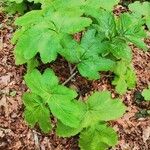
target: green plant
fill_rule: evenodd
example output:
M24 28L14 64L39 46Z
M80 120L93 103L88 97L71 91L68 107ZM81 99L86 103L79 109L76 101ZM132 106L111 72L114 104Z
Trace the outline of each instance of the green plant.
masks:
M2 3L3 11L10 14L14 14L18 13L22 15L26 12L31 11L29 10L34 10L34 9L36 10L41 8L42 5L42 7L46 6L49 1L52 1L50 0L2 0L4 1L0 0L0 3Z
M41 59L43 63L47 63L53 61L57 58L57 54L60 54L70 62L76 64L79 71L84 77L88 77L90 79L99 79L99 71L105 71L112 70L113 66L115 66L115 61L121 59L130 63L132 58L132 54L130 49L127 45L127 41L131 41L140 47L146 50L147 48L145 44L140 40L145 37L145 33L141 26L141 21L136 25L138 26L133 26L135 23L132 18L129 14L122 15L125 20L129 20L129 24L131 28L122 24L119 19L118 27L116 30L116 24L114 18L112 14L108 12L104 12L104 17L101 13L102 20L108 15L107 19L112 18L112 24L114 21L114 26L109 31L113 33L104 33L108 30L103 29L103 26L106 26L108 24L103 24L102 26L94 24L96 28L98 28L99 33L97 33L95 29L89 29L84 35L80 43L76 42L71 35L83 29L91 24L90 18L88 18L77 16L69 18L70 22L68 21L68 17L62 18L62 16L58 16L59 21L62 19L62 22L65 18L67 24L59 24L56 19L55 26L52 22L48 22L49 16L43 18L43 11L34 11L30 12L26 15L16 21L16 24L24 26L18 31L17 31L13 39L14 43L19 39L16 45L15 53L16 59L16 63L19 64L27 63L34 59L37 53L40 53ZM32 28L28 28L29 25L35 23ZM132 78L135 78L134 72L129 74L132 75ZM126 91L125 89L123 92L118 92L123 95ZM104 37L99 37L99 36L104 34ZM76 19L79 22L75 22ZM127 31L125 33L123 29ZM75 23L73 27L73 22ZM83 23L79 25L82 21ZM51 29L48 28L51 26Z
M112 80L112 84L116 86L116 90L119 94L123 94L128 90L126 89L131 89L135 87L136 83L136 76L134 71L132 65L128 64L127 63L123 61L119 61L114 69L115 77L113 81Z
M55 75L53 71L49 69L47 69L43 74L42 76L38 70L31 71L33 73L29 73L25 76L25 80L32 93L29 93L25 94L24 100L25 104L27 107L25 114L25 118L30 119L32 119L30 115L28 116L32 111L34 113L35 108L33 107L39 108L36 112L35 110L36 115L41 115L37 113L39 112L40 113L39 109L42 111L42 109L45 105L45 110L47 109L46 104L48 104L48 106L53 114L55 116L59 119L65 124L72 127L77 127L75 126L79 125L79 121L80 119L78 118L80 111L77 104L76 103L75 104L73 99L77 97L77 93L74 91L64 86L58 84L58 79ZM31 126L33 124L34 126L35 122L31 122ZM49 120L47 116L47 119L45 116L45 119ZM33 101L33 105L31 107L31 105ZM30 108L32 109L30 112ZM35 117L36 119L39 117ZM37 101L34 100L38 99L37 100ZM40 104L41 101L42 103Z
M98 79L100 78L99 73L99 71L105 71L112 70L113 66L114 68L115 62L112 60L101 56L99 55L103 52L103 48L101 47L106 46L102 43L101 43L99 39L96 35L96 30L94 29L90 29L92 30L87 30L82 39L81 38L81 42L79 43L70 38L66 39L65 40L63 43L63 47L65 47L65 49L61 49L59 53L68 61L73 64L76 64L79 71L81 75L88 78L89 79Z
M143 17L144 16L146 23L147 26L150 30L150 14L149 16L150 12L150 2L145 2L141 3L138 1L135 2L129 5L129 9L134 13L136 13L134 14L138 17Z
M144 89L142 93L142 95L146 101L150 101L150 87L149 85L148 89Z
M16 12L20 14L24 14L24 11L27 10L26 4L24 2L22 3L18 3L12 2L8 0L3 0L2 2L0 1L2 8L3 8L2 11L5 12L12 14L15 14Z
M120 16L116 17L112 12L113 7L120 1L116 0L108 0L105 2L101 0L44 0L39 1L42 5L41 10L34 10L27 13L23 16L17 19L15 23L19 28L15 33L12 42L16 45L15 48L14 53L17 65L27 64L27 75L25 75L25 81L31 92L24 94L23 98L25 106L26 106L24 115L26 120L32 128L37 123L44 132L49 132L52 128L52 123L50 123L50 117L57 117L57 127L56 131L59 136L68 137L80 133L79 145L82 150L94 150L105 149L110 146L114 146L117 141L117 136L113 129L107 126L107 121L121 117L125 111L125 107L118 99L112 100L110 93L106 91L104 92L96 92L89 97L86 102L76 100L77 94L76 92L58 83L58 79L52 70L46 69L42 75L36 68L39 64L39 58L44 64L51 63L56 60L59 54L70 63L75 65L75 69L77 69L82 76L90 80L95 80L100 78L99 71L112 71L115 75L112 84L116 86L116 91L120 94L124 94L127 90L135 87L136 83L136 77L132 65L132 52L128 44L131 43L146 51L147 47L143 40L147 36L143 26L145 19L136 17L135 15L128 13L121 14ZM83 35L79 42L74 39L73 35L82 31ZM71 75L75 75L73 71Z
M84 150L94 150L103 149L101 150L108 148L108 147L116 145L117 141L117 135L114 130L110 127L107 126L106 121L113 120L119 118L125 111L125 106L121 104L123 103L118 99L113 100L111 97L110 93L107 91L103 91L105 92L96 92L89 97L85 103L81 102L83 109L82 119L79 127L77 128L70 128L66 126L61 123L58 123L56 131L58 135L64 137L68 137L74 135L75 135L79 132L80 132L80 136L79 143L80 148Z
M22 17L16 20L16 25L23 27L15 33L13 41L16 45L15 51L16 63L19 64L28 63L32 59L36 57L37 53L40 53L41 59L43 63L48 63L56 60L58 54L60 54L72 63L76 64L79 71L84 77L88 77L90 79L98 79L99 77L98 71L105 71L112 70L113 64L116 62L114 61L122 59L130 63L132 58L132 54L130 49L127 44L131 42L135 44L139 47L147 51L147 45L141 40L147 36L142 26L143 24L143 20L142 18L138 20L133 16L127 13L121 15L120 17L116 18L114 16L111 12L96 8L95 11L90 10L93 5L87 1L84 3L79 0L78 2L68 1L73 5L68 5L64 2L57 4L57 0L50 3L51 5L45 9L32 11L26 14ZM81 42L76 42L71 35L84 30L89 27L85 34L81 40ZM89 67L89 71L87 73L87 67ZM70 6L70 9L66 8ZM64 5L64 7L60 6Z
M117 142L117 136L115 132L111 127L107 127L106 121L113 120L118 118L123 115L125 111L125 107L122 103L121 100L117 99L113 100L109 92L105 91L106 92L96 92L90 96L86 102L74 100L77 96L76 92L63 86L58 84L58 79L55 75L53 71L48 68L42 75L38 70L34 70L33 72L26 75L25 78L26 83L30 89L32 93L25 93L23 97L24 103L26 107L24 115L27 122L33 127L37 122L40 127L44 132L49 132L52 128L52 124L51 126L50 120L51 112L58 120L58 122L56 131L58 136L65 137L69 137L77 134L81 131L80 136L79 144L82 149L90 149L88 150L96 149L100 149L98 148L104 149L110 146L114 146ZM92 134L93 140L90 140ZM100 140L96 140L99 136ZM89 143L87 140L89 137ZM111 134L111 136L107 135Z
M149 102L150 100L150 86L146 89L145 89L141 92L136 93L135 98L136 98L136 102L139 104L145 101L146 103L146 101ZM150 115L150 111L147 107L146 109L142 109L138 112L137 112L135 116L138 118L142 118L149 117Z

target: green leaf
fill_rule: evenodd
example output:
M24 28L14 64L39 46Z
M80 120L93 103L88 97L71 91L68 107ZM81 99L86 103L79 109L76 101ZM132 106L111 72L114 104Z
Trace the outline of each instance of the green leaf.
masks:
M64 137L72 136L78 134L82 129L95 126L99 121L107 121L112 120L118 118L123 115L123 114L125 111L125 107L119 99L112 99L110 93L107 91L103 91L105 92L96 92L90 96L86 102L78 102L78 106L80 107L80 111L78 115L79 117L80 115L80 122L79 126L76 126L76 128L71 128L60 122L58 122L57 128L56 130L58 135ZM76 112L77 114L77 111Z
M110 93L107 91L103 91L105 92L96 92L89 97L86 104L86 113L84 115L83 123L83 127L87 127L92 125L98 122L99 121L107 121L111 120L116 119L122 116L125 111L125 107L119 99L112 99Z
M91 54L91 55L96 54L101 52L101 44L99 40L96 36L96 30L92 29L85 32L85 33L81 40L81 43L80 44L74 40L69 36L64 36L62 40L63 44L64 50L62 50L60 51L61 55L63 55L66 59L72 63L76 63L77 64L81 62L82 61L82 57L87 53L90 55L91 51L94 54Z
M66 47L64 50L60 51L60 54L66 58L69 62L78 64L77 65L77 67L81 75L88 78L89 79L98 79L100 78L99 71L107 71L112 69L115 63L113 61L99 56L99 54L103 53L104 49L104 44L100 42L98 38L96 36L96 30L92 29L86 32L81 40L81 42L80 44L72 40L68 37L66 41L62 42L66 45L63 46Z
M84 11L85 15L95 17L98 15L99 15L100 7L100 0L93 0L95 1L91 0L86 0L83 6L81 6L82 10Z
M41 10L33 10L29 12L28 12L24 15L16 19L15 24L19 26L29 26L37 24L35 23L39 23L44 19L43 15L43 11Z
M117 4L121 1L117 0L104 0L106 1L102 0L98 0L100 1L100 6L108 11L112 11L115 5L119 5Z
M46 69L42 76L38 70L34 70L34 71L26 75L25 78L26 83L33 93L38 94L36 95L40 94L40 96L48 101L50 101L50 99L56 99L58 98L63 99L67 99L71 100L75 98L77 95L77 93L76 92L72 90L67 88L64 86L58 84L58 79L55 75L53 71L49 69Z
M6 5L4 9L4 11L6 11L8 13L13 14L18 13L22 15L23 13L24 15L24 13L27 9L26 5L24 4L26 3L18 3L6 1L6 3L4 0L5 5Z
M126 93L127 89L128 89L128 85L127 84L124 76L119 76L121 77L115 77L115 78L112 83L114 85L116 85L115 89L117 93L121 94L121 95L125 93Z
M84 57L82 57L82 61L77 65L79 71L82 76L86 77L91 80L99 79L100 78L99 71L107 71L112 69L114 65L114 62L108 59L99 57L96 55L91 56L87 55L84 55Z
M13 42L17 43L15 48L15 52L14 52L16 60L16 64L23 64L27 62L34 57L38 53L40 53L41 59L43 63L48 63L53 61L57 59L57 54L62 48L61 44L61 40L64 36L62 35L68 34L66 35L74 34L83 30L87 27L92 23L91 19L85 17L81 17L82 13L72 13L71 9L69 9L67 13L63 12L60 10L56 11L55 9L50 7L52 9L36 10L29 12L16 20L16 25L22 26L22 28L17 31L13 40Z
M138 19L133 15L126 13L122 14L121 14L120 18L118 20L117 24L117 28L118 34L121 34L119 35L125 37L128 42L132 42L133 43L140 48L146 51L147 49L147 47L143 40L146 36L146 33L143 26L144 22L145 21L141 18L138 18Z
M130 48L125 41L118 38L114 38L111 44L111 48L110 51L117 59L121 59L127 61L129 61L129 63L132 59L132 52Z
M114 68L114 73L119 76L123 76L122 75L126 74L127 70L127 65L125 61L118 61L116 66Z
M38 68L39 63L37 59L35 58L32 59L27 62L27 72L29 73L33 71L37 66Z
M80 116L81 116L80 111L81 113L80 107L75 100L71 101L69 101L66 99L56 99L54 98L49 101L48 100L48 104L51 110L52 114L56 117L64 124L70 127L75 128L79 127L81 119Z
M142 93L142 95L146 101L150 101L150 85L148 89L144 89Z
M37 95L29 93L25 93L23 96L23 100L26 107L25 110L24 115L25 119L31 127L34 127L36 123L38 123L41 129L46 133L50 132L50 131L52 128L50 122L50 114L49 110L45 105L43 100Z
M80 135L79 144L79 148L80 146L81 150L104 150L112 146L115 146L117 143L117 135L114 130L110 127L106 127L108 126L105 124L96 124L95 126L91 127L88 128L83 130Z
M145 16L148 17L150 13L150 3L149 2L145 2L141 3L139 1L135 1L135 2L130 4L129 7L129 9L137 15L141 17L141 16Z
M49 69L47 69L41 76L40 72L38 70L34 70L34 71L26 75L25 78L26 83L33 93L34 93L42 97L42 98L48 105L53 115L57 118L63 123L68 126L76 128L80 123L80 113L82 113L80 105L74 100L73 100L76 96L77 98L77 93L75 91L68 88L64 86L58 84L58 79L55 75L53 71Z
M51 16L51 20L55 23L57 29L59 29L56 31L70 34L73 34L81 31L85 29L85 27L91 26L90 25L92 22L92 20L88 18L77 16L72 16L72 14L69 15L69 11L67 15L59 13L60 12L55 12L57 13L53 13Z
M81 127L79 128L72 128L68 126L65 125L59 121L57 123L56 134L61 137L70 137L78 134L82 129Z
M19 39L15 49L16 63L16 64L20 64L24 63L24 58L26 60L30 60L31 59L39 52L42 60L44 63L47 63L55 60L57 56L57 52L61 47L59 43L59 36L57 36L57 33L49 29L48 28L47 26L48 24L40 24L39 22L39 24L24 32L24 36L23 34L20 39ZM23 62L22 59L20 60L21 57L24 57ZM53 25L51 24L48 25L50 26L49 27Z
M132 66L127 70L126 75L126 81L129 89L133 89L136 85L136 75L133 67Z
M115 77L113 81L112 82L113 85L116 85L116 89L117 93L121 94L122 95L123 93L124 95L128 88L131 89L133 89L136 85L136 75L133 67L131 67L133 66L129 64L129 62L122 61L118 61L116 66L114 68L114 72L116 76Z
M26 28L22 28L18 30L16 30L16 31L13 35L12 39L11 40L12 44L16 44L19 38L23 35L26 30Z
M98 25L96 26L98 30L98 32L105 34L105 37L109 39L110 39L115 36L116 32L116 26L115 19L113 13L105 11L100 11L100 13L95 16L96 20L98 21Z
M147 16L146 23L146 24L149 30L150 30L150 15L148 18Z
M101 8L106 10L108 11L112 11L114 6L118 4L119 0L104 0L106 1L100 0L86 0L83 6L82 5L82 9L83 9L85 14L96 18L100 18L97 16L101 16L100 15Z
M65 35L66 36L62 38L62 41L64 49L61 49L59 52L65 59L71 63L76 64L80 62L81 61L80 59L83 54L85 50L81 47L80 46L75 40L73 40L71 36Z
M69 22L69 18L66 18L66 23L63 22L64 26L64 28L62 28L62 32L69 33L69 34L73 34L81 31L85 29L85 27L91 26L90 25L92 22L92 20L88 18L80 17L81 18L75 17L77 18L72 18L72 21L71 18L69 23L68 20Z
M51 4L54 8L54 9L58 11L58 10L62 12L65 12L69 10L69 11L74 10L72 11L77 10L80 12L81 10L81 6L84 5L85 2L81 0L66 0L64 1L60 0L56 0L51 3ZM77 12L76 16L78 14ZM83 12L82 13L83 15Z

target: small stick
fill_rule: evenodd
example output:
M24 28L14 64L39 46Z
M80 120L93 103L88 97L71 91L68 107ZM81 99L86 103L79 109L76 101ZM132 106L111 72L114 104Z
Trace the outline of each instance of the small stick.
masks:
M70 63L68 62L69 69L70 71L70 75L72 75L72 67Z
M37 150L40 150L40 146L38 136L36 132L36 131L33 130L34 139L35 145Z
M70 63L68 63L69 68L70 72L70 75L72 75L76 68L76 66L73 67L73 69Z
M71 74L74 74L72 73L76 70L76 66L75 65L73 69L72 67L72 70Z
M62 85L66 85L71 79L72 81L72 77L73 79L74 77L77 73L79 71L77 71L71 75Z

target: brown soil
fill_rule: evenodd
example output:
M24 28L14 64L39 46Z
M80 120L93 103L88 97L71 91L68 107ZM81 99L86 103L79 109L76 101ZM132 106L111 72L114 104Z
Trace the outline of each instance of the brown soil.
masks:
M30 129L24 121L23 117L23 113L24 107L22 103L21 96L27 89L23 80L23 76L26 70L24 66L16 66L14 60L13 51L13 47L10 40L14 31L14 27L12 23L13 17L7 16L1 14L0 19L2 23L0 27L0 89L0 150L34 150L38 149L45 150L78 150L77 141L78 143L78 137L71 138L65 139L57 137L54 132L50 134L42 134L38 128ZM136 103L134 96L135 91L140 91L147 87L148 83L150 83L150 52L145 53L135 47L131 45L133 52L133 62L137 77L138 80L136 89L127 92L125 95L121 97L123 101L127 107L127 112L122 118L109 123L119 134L119 140L118 145L111 150L150 150L150 117L137 117L136 113L144 109L150 109L150 105L148 102ZM101 79L96 81L88 81L77 74L73 80L66 85L76 89L79 94L79 97L85 98L94 91L100 91L108 89L112 92L112 97L118 96L115 92L114 88L111 84L112 77L110 73L103 73ZM56 62L51 65L44 66L43 68L49 66L53 68L55 72L59 77L61 82L63 82L70 76L68 64L64 59L60 57ZM150 43L148 39L146 42Z

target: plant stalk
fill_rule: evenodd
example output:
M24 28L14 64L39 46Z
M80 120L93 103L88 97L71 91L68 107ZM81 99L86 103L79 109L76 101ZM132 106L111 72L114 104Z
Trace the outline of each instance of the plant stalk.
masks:
M74 73L64 82L63 83L62 85L66 85L70 80L72 80L77 73L79 71L77 71Z

